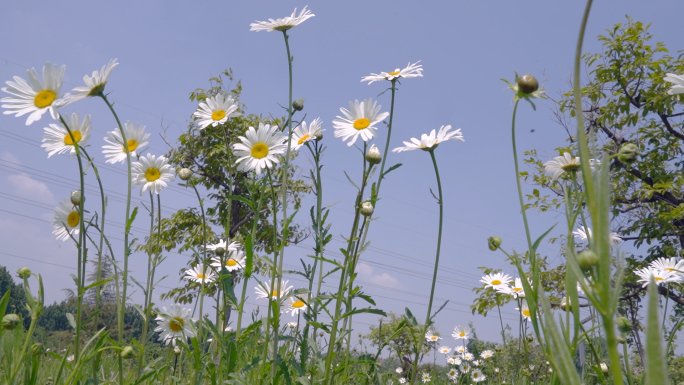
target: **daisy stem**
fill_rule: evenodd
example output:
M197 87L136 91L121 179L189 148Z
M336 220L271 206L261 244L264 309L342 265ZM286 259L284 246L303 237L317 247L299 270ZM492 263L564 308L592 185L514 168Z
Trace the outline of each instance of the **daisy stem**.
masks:
M200 346L202 345L203 319L203 304L205 288L206 274L207 245L206 228L206 217L202 199L194 183L191 184L196 194L200 207L202 219L202 231L203 253L203 257L201 265L202 267L202 278L200 282L200 289L199 298L200 302L199 307L199 321L197 339ZM201 377L201 371L199 371L197 380L199 384Z
M502 318L499 301L500 301L499 294L497 294L497 306L499 318L500 318L501 332L503 343L504 348L506 347L506 343L505 330L503 323Z
M396 86L397 77L391 81L391 102L389 119L387 137L384 152L381 163L380 172L378 177L377 188L371 202L375 208L376 201L379 194L381 183L384 178L385 163L386 161L390 142L393 120ZM365 233L363 239L365 240Z
M265 365L268 356L269 336L269 326L273 322L273 332L274 362L272 365L272 381L275 382L277 366L274 361L277 361L279 329L279 316L280 302L282 294L281 290L282 276L282 252L285 240L285 229L283 229L283 240L280 246L278 244L278 238L277 199L274 188L274 183L270 169L267 169L267 177L270 185L273 219L273 263L270 288L271 292L276 291L275 296L268 292L269 298L267 315L266 334L266 340L264 344L264 360L262 361ZM288 225L285 217L284 228ZM270 317L273 312L273 318Z
M521 208L521 212L523 219L527 242L528 244L530 263L533 267L535 264L535 257L532 253L533 249L525 207L521 186L519 168L516 143L515 127L516 117L519 100L516 100L513 112L512 121L512 143L515 171L515 178L517 186L519 201Z

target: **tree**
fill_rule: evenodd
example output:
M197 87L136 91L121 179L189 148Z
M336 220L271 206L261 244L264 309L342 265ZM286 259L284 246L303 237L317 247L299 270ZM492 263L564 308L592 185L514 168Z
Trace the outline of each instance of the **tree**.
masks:
M0 299L4 296L7 291L10 291L10 297L6 312L7 314L14 313L18 314L24 321L25 328L28 329L30 322L30 315L25 307L24 290L22 284L15 284L13 279L6 267L0 265Z
M403 370L408 371L411 367L411 359L414 354L413 349L415 340L425 340L420 327L413 327L407 322L403 327L401 323L406 320L405 316L399 316L392 312L389 312L386 317L382 318L378 326L371 325L369 333L363 336L370 341L372 346L383 346L389 340L387 346L390 351L390 357L393 353L400 360ZM423 345L422 355L426 354L433 346L426 344ZM401 327L400 332L395 333Z

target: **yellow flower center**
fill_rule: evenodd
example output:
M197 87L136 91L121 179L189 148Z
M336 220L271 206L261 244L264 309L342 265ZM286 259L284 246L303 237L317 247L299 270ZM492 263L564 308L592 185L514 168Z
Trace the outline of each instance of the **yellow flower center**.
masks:
M179 317L175 317L169 321L169 328L174 332L180 332L182 329L184 325L184 320Z
M160 178L160 173L159 169L152 167L151 167L146 170L145 175L146 179L150 182L153 182Z
M473 376L474 379L478 378L479 374L480 373L474 372L472 376Z
M388 74L392 76L395 76L399 74L400 72L400 70L396 70L398 71L389 72Z
M300 301L293 302L291 306L294 308L301 308L305 306L305 303L303 301L299 300Z
M135 151L139 143L136 140L132 139L127 141L127 144L129 152L131 152ZM123 151L126 152L126 148L124 147L123 146Z
M301 136L303 137L299 139L297 143L300 145L302 145L310 136L309 134L305 134L307 135Z
M491 281L492 286L493 285L500 285L502 282L499 280L495 280L497 279Z
M226 263L227 266L232 267L237 265L237 262L235 260L231 259L229 259Z
M654 276L655 281L662 281L663 279L663 278L658 276Z
M49 106L53 103L56 98L56 93L51 90L42 90L37 93L34 99L34 104L39 108L44 108Z
M677 271L677 269L670 267L668 267L663 270L670 272Z
M370 121L368 119L364 118L359 118L361 119L358 119L354 122L353 127L358 130L364 129L366 128L370 125Z
M466 334L467 333L461 332L459 334L460 337L464 337Z
M523 289L519 287L513 287L512 290L516 292L522 291Z
M435 336L430 336L430 339L433 340L437 340L437 337Z
M225 117L226 115L225 111L221 110L217 110L212 113L212 119L215 121L219 121Z
M268 155L269 148L268 147L265 143L261 142L257 143L252 146L251 153L253 157L259 159L263 158Z
M76 227L79 223L80 216L79 216L78 212L74 211L73 211L68 215L67 219L67 223L69 227Z
M272 291L272 296L274 297L278 297L278 291Z
M524 316L525 316L529 317L531 314L529 310L528 309L524 309L522 312Z
M198 279L204 279L205 277L205 275L200 273L198 273L197 276Z
M72 136L67 133L64 138L64 141L65 145L74 145L74 141L77 143L81 141L82 136L80 132L78 131L73 131L70 133L74 136L73 137L74 140L72 140Z

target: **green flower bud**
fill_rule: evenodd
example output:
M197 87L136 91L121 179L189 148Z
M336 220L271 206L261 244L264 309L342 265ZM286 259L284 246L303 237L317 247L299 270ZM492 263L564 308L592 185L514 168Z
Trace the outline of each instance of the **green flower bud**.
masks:
M579 265L582 269L587 270L594 266L598 264L599 260L595 252L590 249L584 249L577 257L577 261Z
M44 353L44 347L42 343L34 343L31 347L30 349L32 354L35 355L39 355Z
M302 98L295 100L292 105L295 110L298 111L302 111L304 107L304 105L305 99L300 99Z
M626 343L626 340L624 336L623 335L619 335L615 337L617 338L615 339L619 342L617 343L622 343L622 344Z
M174 355L179 356L181 354L181 350L179 346L175 346L174 349Z
M177 173L180 179L184 181L186 181L190 179L192 177L193 173L189 168L181 168Z
M526 74L518 78L518 86L520 91L526 94L531 94L539 89L539 84L536 78L530 74Z
M530 343L534 342L534 336L530 335L527 335L526 338L528 343Z
M126 346L120 353L122 358L126 359L130 359L134 358L133 346Z
M321 141L323 138L323 130L316 130L314 134L314 139L317 141Z
M371 202L370 201L366 201L362 203L361 208L361 214L367 217L372 215L374 211L374 208Z
M521 370L521 374L523 374L525 376L530 376L531 374L530 370L526 369L522 369L524 370Z
M216 255L221 256L223 256L224 255L226 250L222 247L217 247L215 250Z
M26 279L30 277L31 275L31 270L27 267L21 267L17 272L18 276L23 279Z
M80 190L76 190L71 193L70 198L71 203L75 206L79 206L81 202L82 198L81 192Z
M382 158L381 154L378 148L374 145L372 145L370 149L367 152L365 156L366 161L368 161L371 165L378 164L381 162Z
M264 343L263 342L261 339L258 339L256 342L257 345L260 346Z
M22 321L21 317L19 315L15 314L7 314L2 318L1 327L5 330L14 330Z
M560 308L564 311L568 311L571 305L570 299L566 297L563 297L560 303Z
M618 154L618 158L620 162L631 164L637 160L639 150L637 145L633 143L627 143L623 144L619 149Z
M495 251L499 248L502 242L501 238L493 236L488 238L488 246L490 250Z
M625 317L618 317L616 321L617 325L619 331L623 333L629 333L632 329L632 325L630 321Z

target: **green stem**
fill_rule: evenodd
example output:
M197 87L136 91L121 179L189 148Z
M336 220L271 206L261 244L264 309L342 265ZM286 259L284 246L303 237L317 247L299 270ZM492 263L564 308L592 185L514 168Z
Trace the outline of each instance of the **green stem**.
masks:
M207 255L206 218L203 203L195 184L191 184L195 192L200 206L202 218L202 233L203 247L202 272L203 277L200 283L200 287L199 298L200 302L199 307L199 315L198 319L199 321L197 338L199 346L202 347L203 319L203 306L207 266L206 265ZM200 384L202 373L202 369L198 370L196 383Z
M382 181L384 178L385 165L388 153L391 135L393 120L395 97L397 77L391 81L391 100L389 120L387 137L384 152L381 163L380 172L378 177L377 188L375 192L375 196L371 197L372 198L371 203L375 206L380 189ZM365 234L364 239L365 241Z

